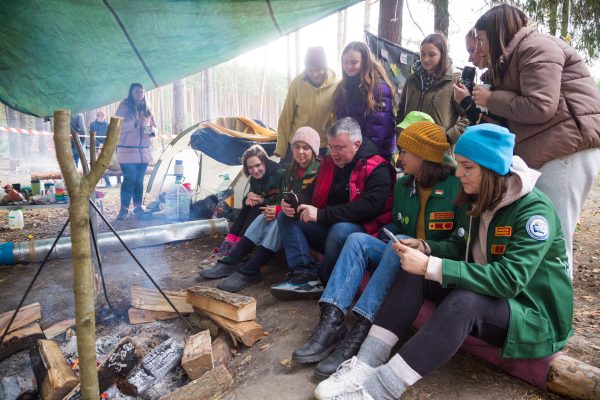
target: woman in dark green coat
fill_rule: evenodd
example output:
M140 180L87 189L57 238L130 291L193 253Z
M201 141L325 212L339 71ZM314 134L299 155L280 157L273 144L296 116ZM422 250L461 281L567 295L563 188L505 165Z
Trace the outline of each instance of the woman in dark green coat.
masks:
M572 333L573 291L568 272L568 262L559 220L548 197L533 187L540 173L531 169L518 157L513 155L515 137L506 128L490 124L483 124L467 128L454 149L458 165L456 175L460 178L463 189L456 202L470 207L469 215L457 225L449 241L422 241L406 240L394 245L403 269L398 275L357 357L346 364L332 377L317 386L316 398L395 399L423 376L448 361L455 353L468 335L474 335L493 345L502 348L501 355L506 358L541 358L562 350ZM390 359L391 350L413 322L425 300L433 301L437 307L428 322Z

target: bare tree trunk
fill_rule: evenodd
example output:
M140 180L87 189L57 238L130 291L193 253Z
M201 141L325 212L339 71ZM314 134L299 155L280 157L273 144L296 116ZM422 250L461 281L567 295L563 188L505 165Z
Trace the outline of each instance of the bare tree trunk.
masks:
M287 59L286 57L287 63L287 85L289 86L291 82L292 78L292 70L291 49L291 34L288 34L286 38L286 47Z
M70 110L59 110L54 113L55 121L55 128L54 141L59 164L71 199L69 210L72 250L73 278L78 351L79 359L82 398L86 400L98 399L99 393L98 378L96 365L95 327L93 276L90 247L89 226L88 222L89 214L89 196L107 168L117 144L120 133L122 119L112 117L103 150L87 176L81 176L75 168L73 155L71 151L70 116Z
M402 16L404 0L380 0L379 16L378 35L383 38L393 43L401 45L402 31Z
M298 30L294 32L295 46L295 53L296 69L295 76L299 75L302 70L301 66L300 45L300 37L299 30Z
M173 83L173 89L172 93L173 103L172 134L177 135L182 132L185 128L185 117L186 103L185 88L185 84L183 80L178 80Z
M256 117L262 120L264 118L263 114L264 110L265 94L266 72L268 56L268 45L265 45L264 50L264 56L262 73L259 92L259 101L257 113Z
M570 0L563 0L562 2L561 19L561 35L564 39L568 34L569 23L570 15Z
M338 11L337 16L337 26L338 30L337 35L337 59L340 60L343 49L344 44L343 39L343 29L344 31L343 22L343 9L342 11Z
M434 31L442 33L447 39L448 35L449 21L448 0L433 0L434 10Z
M555 37L557 32L558 18L558 0L548 0L548 20L549 34Z
M203 102L204 107L203 114L203 120L208 120L212 118L212 94L213 90L212 79L212 73L210 68L206 68L203 72L204 91Z
M364 30L366 31L370 31L370 5L371 0L365 0L364 3L364 17L363 22Z
M31 138L29 134L19 134L18 136L19 148L19 152L22 158L30 158L31 154ZM23 129L29 129L28 123L30 117L23 113L17 112L19 120L19 127Z

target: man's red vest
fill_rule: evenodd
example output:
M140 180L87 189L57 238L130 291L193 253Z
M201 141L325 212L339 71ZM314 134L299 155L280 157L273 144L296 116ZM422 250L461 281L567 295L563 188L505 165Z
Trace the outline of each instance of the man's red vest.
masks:
M383 163L389 163L384 158L378 155L374 155L366 160L360 159L357 162L351 173L349 184L349 202L359 199L364 193L364 189L367 178L376 167ZM329 192L333 181L336 167L331 156L327 156L321 164L314 188L312 200L312 205L318 208L325 208L327 204ZM388 223L392 222L393 186L392 184L382 213L376 217L368 221L362 222L363 227L367 233L376 236L380 227ZM393 174L393 179L395 183L395 174Z

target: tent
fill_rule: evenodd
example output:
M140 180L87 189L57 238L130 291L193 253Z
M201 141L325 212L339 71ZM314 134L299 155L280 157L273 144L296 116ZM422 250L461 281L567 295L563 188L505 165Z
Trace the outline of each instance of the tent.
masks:
M269 42L358 2L358 0L148 0L141 1L121 0L20 0L2 1L0 16L0 101L18 111L37 116L50 116L56 110L62 108L70 109L73 113L91 109L120 100L124 97L131 82L141 82L147 90L169 83L223 62L252 49Z
M187 180L194 180L197 184L191 201L195 202L232 186L234 190L235 208L241 208L241 200L248 180L241 173L240 158L246 149L255 144L259 144L264 147L269 156L274 152L277 136L276 132L264 126L261 122L244 117L218 118L193 125L181 133L166 147L155 165L147 186L146 192L153 199L159 199L160 193L164 192L166 187L173 179L173 168L176 159L182 159L186 162L184 174Z

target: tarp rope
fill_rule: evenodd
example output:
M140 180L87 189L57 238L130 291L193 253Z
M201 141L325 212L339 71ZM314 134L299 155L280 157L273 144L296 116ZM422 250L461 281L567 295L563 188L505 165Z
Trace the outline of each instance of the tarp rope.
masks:
M103 0L103 2L112 14L123 33L129 42L131 46L150 79L153 83L155 88L159 86L140 53L126 29L120 18L108 2L107 0Z
M281 29L274 15L274 14L270 0L265 0L270 14L272 20L276 28L281 36L283 36L282 30Z

